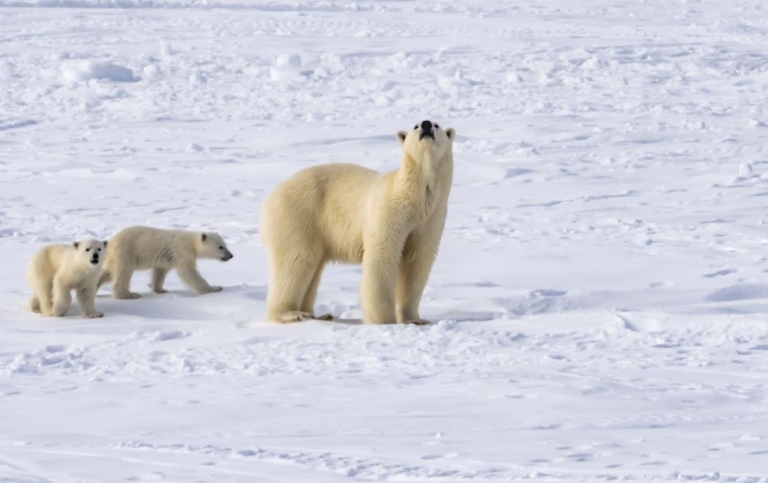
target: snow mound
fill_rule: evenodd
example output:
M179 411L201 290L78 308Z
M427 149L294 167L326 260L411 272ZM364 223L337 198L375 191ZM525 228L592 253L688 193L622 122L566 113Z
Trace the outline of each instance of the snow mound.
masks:
M135 82L140 80L134 76L133 71L129 68L108 62L90 61L80 61L66 64L61 69L64 80L71 82L84 82L93 79L105 79L117 82Z
M275 60L274 66L270 67L270 76L273 81L282 81L296 79L301 76L301 57L297 54L283 54Z

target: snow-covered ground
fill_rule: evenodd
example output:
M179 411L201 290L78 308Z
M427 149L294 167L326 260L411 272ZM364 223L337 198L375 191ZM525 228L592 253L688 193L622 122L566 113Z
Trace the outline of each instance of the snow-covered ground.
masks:
M768 481L768 7L763 0L396 1L286 0L0 0L0 482L224 481L271 482L410 481ZM400 158L394 132L428 118L456 129L456 172L443 244L421 307L433 326L362 326L354 322L315 322L284 326L265 322L266 260L259 238L258 208L273 185L303 167L334 161L356 162L377 169L394 169ZM146 272L133 278L142 299L116 302L105 288L95 302L104 319L82 320L75 305L66 319L45 319L25 311L24 264L40 245L91 236L105 238L131 224L220 231L236 256L228 263L202 262L202 274L225 291L196 298L172 274L167 295L148 294ZM350 320L359 317L357 266L328 268L318 296L319 309Z

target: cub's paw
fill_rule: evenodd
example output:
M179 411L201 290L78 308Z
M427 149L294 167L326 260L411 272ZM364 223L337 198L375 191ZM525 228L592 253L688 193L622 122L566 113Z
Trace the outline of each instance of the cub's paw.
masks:
M333 316L330 314L328 313L317 316L314 316L313 319L323 321L331 321L333 320Z
M215 293L223 291L223 287L219 286L212 286L209 288L204 290L200 293L201 295L209 293Z
M100 312L95 311L84 315L88 318L100 318L104 316L105 315L101 312Z
M137 299L141 297L141 295L137 293L129 292L127 293L118 293L113 295L113 298L126 300Z

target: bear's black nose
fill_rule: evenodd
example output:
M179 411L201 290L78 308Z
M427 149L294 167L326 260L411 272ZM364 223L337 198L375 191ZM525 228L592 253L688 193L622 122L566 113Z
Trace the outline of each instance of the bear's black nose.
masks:
M431 137L434 141L435 135L433 129L433 124L428 120L423 120L420 126L419 135L419 141L426 137Z

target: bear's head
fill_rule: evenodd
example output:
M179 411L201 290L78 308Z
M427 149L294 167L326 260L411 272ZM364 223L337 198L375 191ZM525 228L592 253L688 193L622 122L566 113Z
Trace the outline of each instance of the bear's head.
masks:
M415 125L410 131L398 131L397 137L401 144L404 154L409 156L416 160L428 158L437 160L442 158L451 151L453 139L455 138L455 131L452 127L444 130L439 125L428 120L425 120L420 123Z
M214 259L222 261L227 261L234 257L233 255L228 249L222 237L217 233L208 232L200 234L199 257L204 258Z
M79 263L96 267L100 267L103 262L108 242L92 239L87 239L73 242L73 246L76 251Z

